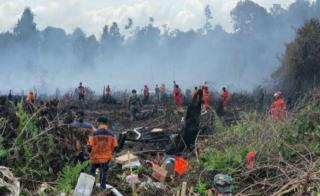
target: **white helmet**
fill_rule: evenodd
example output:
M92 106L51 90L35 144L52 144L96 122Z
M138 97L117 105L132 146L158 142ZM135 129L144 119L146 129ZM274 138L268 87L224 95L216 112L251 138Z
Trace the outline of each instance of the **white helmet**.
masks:
M282 92L281 91L277 91L274 95L275 98L277 98L282 95Z

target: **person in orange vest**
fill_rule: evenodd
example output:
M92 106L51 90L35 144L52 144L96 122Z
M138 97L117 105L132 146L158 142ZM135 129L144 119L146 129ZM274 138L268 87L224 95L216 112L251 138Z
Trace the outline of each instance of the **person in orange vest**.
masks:
M281 91L279 91L274 94L274 101L272 102L270 110L271 114L273 120L280 120L285 118L287 114L286 107L286 103L283 97L283 95Z
M35 100L35 98L33 92L30 90L27 96L26 101L30 103L34 104Z
M230 94L226 88L224 87L223 86L222 91L221 98L224 110L225 111L227 106Z
M143 101L145 104L148 103L149 99L149 94L150 96L149 91L149 89L147 85L144 85L144 92L143 90L144 94L144 100Z
M109 163L112 158L113 151L115 150L118 145L118 143L112 131L110 130L108 124L109 126L108 118L104 117L99 117L97 120L98 124L98 128L94 131L93 132L91 136L89 136L88 144L88 148L90 152L91 169L91 173L94 177L97 169L99 169L100 173L100 186L102 189L106 189L107 176L107 172L109 168Z
M178 87L180 86L176 84L174 90L174 92L173 93L176 106L181 107L182 105L182 99L183 99L180 87Z
M206 109L209 109L209 88L206 86L204 86L203 89L203 99L204 105Z
M79 100L80 102L84 102L85 100L85 89L83 85L82 86L82 82L80 82L79 85L78 90L79 96Z

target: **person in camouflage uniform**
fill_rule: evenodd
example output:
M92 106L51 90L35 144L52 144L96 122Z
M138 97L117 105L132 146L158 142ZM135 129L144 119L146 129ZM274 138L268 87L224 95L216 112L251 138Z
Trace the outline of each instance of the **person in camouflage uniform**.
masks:
M137 114L139 113L142 106L142 103L138 95L137 94L136 90L132 90L132 94L129 98L128 103L128 109L130 110L131 116L131 120L133 121L137 120Z

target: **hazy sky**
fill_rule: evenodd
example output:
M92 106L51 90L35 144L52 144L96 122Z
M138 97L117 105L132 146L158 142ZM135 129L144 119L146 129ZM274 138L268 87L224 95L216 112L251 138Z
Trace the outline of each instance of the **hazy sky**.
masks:
M40 30L48 26L52 26L64 28L67 32L71 32L76 27L80 27L88 34L95 34L99 36L105 24L110 24L114 21L118 22L122 28L127 22L127 18L132 17L135 25L145 25L148 21L149 16L155 17L155 23L161 25L166 24L171 28L178 28L184 30L192 28L196 28L203 25L204 21L203 12L205 5L209 4L213 12L213 24L219 23L228 31L232 31L232 25L230 16L230 12L239 0L0 0L0 32L11 31L19 18L24 8L28 6L31 7L36 16L35 20ZM253 0L264 7L269 8L275 3L279 3L285 8L296 0Z

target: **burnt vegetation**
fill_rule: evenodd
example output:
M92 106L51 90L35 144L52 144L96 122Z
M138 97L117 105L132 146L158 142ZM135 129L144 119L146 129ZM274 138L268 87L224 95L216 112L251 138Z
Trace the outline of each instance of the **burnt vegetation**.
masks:
M156 66L159 59L164 63L172 63L185 68L191 75L192 65L201 61L201 69L217 72L224 77L222 82L236 76L236 82L253 70L259 70L265 74L272 74L271 84L267 89L260 87L252 93L233 92L226 110L215 93L211 93L210 108L204 114L201 108L203 94L200 90L193 99L186 93L184 110L180 110L175 107L171 95L161 104L151 98L149 103L144 105L137 121L131 122L126 103L128 96L125 92L114 94L109 98L97 96L87 87L86 103L79 103L76 96L49 98L40 98L35 104L27 103L24 97L12 95L0 97L0 166L1 185L0 195L20 192L24 195L57 195L62 192L71 195L80 172L88 169L86 145L91 130L70 126L75 120L93 122L101 115L107 115L121 145L116 152L129 151L139 156L143 166L131 172L147 179L151 172L145 160L151 160L159 164L166 155L179 154L189 161L192 169L183 175L175 175L160 186L147 186L135 189L127 184L124 178L132 173L127 170L123 170L114 163L110 169L108 182L125 195L175 195L182 182L188 182L187 190L192 195L206 195L208 189L212 188L212 180L216 173L232 175L235 195L308 195L320 193L320 108L320 78L320 23L319 18L320 0L310 3L303 0L298 0L286 10L275 4L269 12L254 2L246 0L239 2L232 12L235 33L227 33L219 26L212 27L212 11L208 5L205 9L206 22L203 28L186 32L175 30L162 32L154 23L155 19L150 18L148 26L134 28L134 21L129 19L125 29L132 32L128 38L121 34L117 23L105 27L100 41L93 36L86 36L79 28L69 35L61 29L49 27L42 31L37 30L31 10L27 8L12 33L0 33L0 48L5 70L16 68L27 69L34 74L45 73L48 69L52 70L69 69L61 65L68 65L70 69L76 67L85 70L96 67L106 59L108 69L117 69L123 59L129 59L133 69L144 69L150 61ZM269 108L274 88L283 90L286 99L291 101L286 118L276 121L270 117ZM253 151L257 152L253 168L248 168L246 162L246 154ZM221 62L227 66L216 71L210 65ZM94 189L93 195L107 194L110 192ZM279 63L275 57L278 52L282 54ZM231 74L224 74L230 68L236 69ZM15 185L17 181L21 182L21 187ZM198 55L188 56L196 51ZM61 63L53 63L52 58ZM154 132L153 128L163 128ZM10 50L18 51L14 55Z

